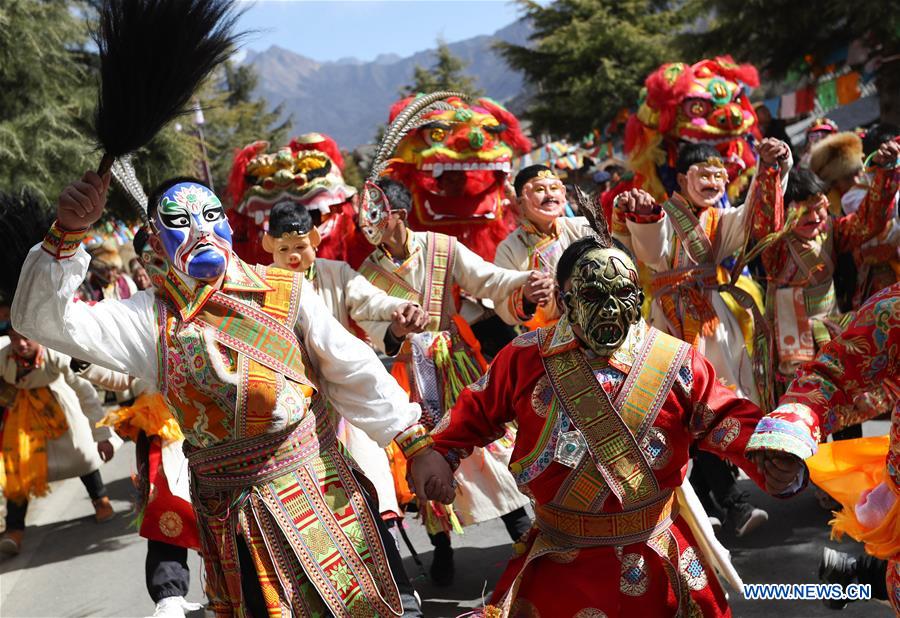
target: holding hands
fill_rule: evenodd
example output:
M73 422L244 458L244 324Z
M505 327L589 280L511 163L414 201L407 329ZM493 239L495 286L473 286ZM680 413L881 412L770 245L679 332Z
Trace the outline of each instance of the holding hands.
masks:
M524 297L529 302L535 305L544 305L550 302L553 296L555 288L555 283L554 278L551 274L540 271L531 271L530 275L523 288Z
M455 496L455 484L453 478L453 473L447 460L436 451L431 448L426 448L412 458L409 462L409 473L412 480L413 490L420 500L432 500L447 504L451 504Z
M751 456L755 462L759 471L765 477L765 491L774 496L781 496L789 491L803 472L804 466L802 460L795 456L779 452L769 451L755 453Z
M880 166L887 167L896 167L898 164L898 158L900 158L900 142L893 139L882 144L876 153L872 156L872 162Z
M111 177L109 172L102 177L93 171L87 171L81 180L73 182L65 188L59 198L57 210L57 222L59 226L68 231L82 230L90 227L101 217L106 201L106 197Z
M407 334L414 333L419 333L423 331L428 321L428 316L420 306L414 303L407 303L399 309L394 311L391 321L390 330L394 337L402 340Z
M112 444L109 440L103 440L97 443L98 454L103 462L107 462L111 460L114 456L115 452L114 448Z

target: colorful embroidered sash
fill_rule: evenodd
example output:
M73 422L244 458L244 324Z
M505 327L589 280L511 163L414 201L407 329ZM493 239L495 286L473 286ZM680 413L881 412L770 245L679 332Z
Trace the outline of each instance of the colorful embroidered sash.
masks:
M449 326L450 316L456 312L451 310L452 296L452 274L456 253L456 238L430 232L427 235L425 254L425 280L423 290L418 290L395 273L368 259L360 266L359 272L374 285L394 297L421 304L429 316L428 331L446 330Z
M709 230L705 230L694 213L693 208L680 194L676 193L661 206L665 212L671 219L676 234L688 256L696 264L709 264L713 262L714 258L712 235L717 232L718 210L714 208L708 208Z
M530 251L530 260L532 268L540 270L548 273L555 274L555 269L560 257L564 250L561 242L559 236L548 236L540 239Z
M269 615L287 610L302 615L313 606L332 615L400 616L402 610L398 593L376 525L360 487L342 453L322 407L314 414L308 414L299 424L284 431L226 443L203 449L187 449L192 476L192 491L206 563L210 607L218 615L244 615L237 552L237 529L242 529L257 569ZM283 607L277 585L284 586L294 607ZM290 594L303 589L310 582L316 594Z
M663 563L669 582L676 597L678 610L674 615L678 616L699 615L699 609L694 613L687 612L693 602L689 590L681 573L679 549L671 530L672 523L678 514L678 505L670 491L663 494L659 500L638 509L602 516L589 516L575 515L572 519L566 514L551 510L540 510L541 506L536 507L536 516L551 519L564 530L576 527L583 532L599 531L594 544L590 545L579 544L579 537L569 538L565 534L560 538L543 532L536 537L515 578L498 604L486 606L491 610L499 610L499 616L509 616L528 566L540 558L545 557L563 556L580 547L607 546L619 546L631 543L645 542L647 546L663 559ZM609 538L602 535L608 531L625 533L619 536L624 542L604 542Z
M653 274L650 285L651 293L678 336L697 348L700 337L712 336L720 322L709 297L710 291L716 290L721 279L728 279L713 262L715 256L713 239L717 237L719 210L713 207L706 210L705 228L695 214L692 206L680 195L675 193L662 207L671 221L676 235L675 252L671 270ZM686 261L678 257L679 251L684 251ZM679 268L679 264L687 265Z
M639 446L642 433L652 424L689 352L689 345L654 329L650 329L623 388L625 392L617 400L622 408L617 409L599 384L582 350L575 349L543 357L545 370L556 395L569 417L585 438L592 458L603 479L623 505L631 505L650 500L658 494L659 488L655 476ZM552 333L540 330L539 338L552 338Z
M211 328L217 341L277 373L281 373L293 381L311 386L306 374L299 345L292 329L275 318L267 311L259 309L220 292L215 292L194 320ZM266 302L283 300L272 292L266 295Z
M535 506L536 522L540 530L555 542L565 546L574 547L619 546L646 541L669 527L678 512L674 494L670 489L647 505L612 513L585 513L564 509L554 505L540 504Z

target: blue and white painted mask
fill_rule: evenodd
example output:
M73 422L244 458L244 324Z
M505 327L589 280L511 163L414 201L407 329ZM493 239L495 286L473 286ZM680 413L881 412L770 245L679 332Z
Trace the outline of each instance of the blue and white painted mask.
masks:
M221 201L211 190L197 183L184 182L173 185L160 197L154 219L159 236L169 260L175 269L195 279L204 280L215 280L226 271L232 248L232 232Z

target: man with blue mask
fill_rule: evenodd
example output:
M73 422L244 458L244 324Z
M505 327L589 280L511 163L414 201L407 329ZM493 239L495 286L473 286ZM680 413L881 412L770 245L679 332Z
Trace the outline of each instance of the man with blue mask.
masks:
M153 269L154 290L143 291L124 301L104 301L93 306L70 301L87 268L88 258L79 242L103 213L109 179L89 172L60 195L56 220L42 244L32 249L25 263L12 310L13 325L39 341L88 361L155 383L183 430L191 475L191 489L205 563L209 609L217 615L266 616L280 611L297 615L421 615L395 546L374 509L366 478L346 460L324 405L325 399L382 447L395 439L408 458L439 459L419 418L421 411L391 379L371 349L339 325L301 273L246 264L232 251L231 232L218 197L199 181L180 177L163 183L148 197L149 251L143 257L160 265ZM429 489L440 495L452 495L449 479L429 479Z
M178 271L199 280L216 280L225 272L231 252L232 242L231 229L219 198L204 185L186 180L179 180L165 190L159 198L153 222L154 230L159 237L172 264Z

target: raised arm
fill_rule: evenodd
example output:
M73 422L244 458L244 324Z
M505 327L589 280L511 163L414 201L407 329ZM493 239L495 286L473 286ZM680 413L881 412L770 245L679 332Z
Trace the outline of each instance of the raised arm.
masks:
M156 352L157 336L155 327L154 298L150 291L140 292L125 301L106 300L94 305L74 300L75 293L87 273L90 257L80 243L84 234L65 233L54 225L43 244L33 248L24 263L11 311L12 324L18 332L48 347L73 357L155 382L157 370Z
M156 359L157 339L152 292L141 292L124 301L104 301L93 306L73 300L77 288L84 280L90 261L89 256L81 244L89 229L102 215L109 183L109 175L102 177L89 170L82 179L69 185L60 196L57 211L57 220L48 232L43 243L31 250L23 266L11 311L11 320L16 330L48 347L84 361L94 363L156 383Z
M884 144L873 158L872 181L858 210L835 220L836 243L838 252L849 252L879 234L896 214L896 200L897 192L900 187L900 169L896 166L900 155L900 143L891 141Z
M486 261L457 241L456 246L456 256L453 268L453 279L462 290L479 299L489 298L494 304L495 311L507 324L516 324L528 320L533 312L533 307L527 307L526 285L531 279L550 280L542 275L533 275L531 271L519 271L499 267ZM549 291L545 296L549 299Z
M619 195L614 202L614 217L624 222L628 234L614 233L614 238L623 241L627 239L636 259L654 272L660 272L669 269L673 247L674 230L665 212L649 193L639 189L632 189Z

